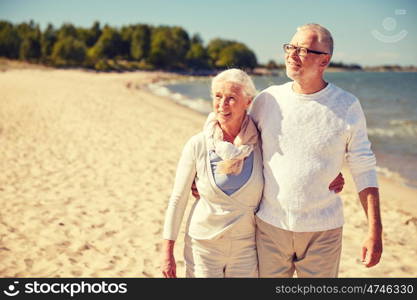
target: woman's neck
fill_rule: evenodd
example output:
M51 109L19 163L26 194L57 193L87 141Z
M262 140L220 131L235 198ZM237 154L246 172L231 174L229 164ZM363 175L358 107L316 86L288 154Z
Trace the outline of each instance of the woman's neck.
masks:
M221 129L223 133L223 140L228 142L233 143L235 139L239 133L241 129L241 127L245 117L245 115L243 115L240 120L239 122L234 122L231 124L222 124L224 125L219 124Z
M239 134L240 130L240 125L239 127L233 126L234 127L224 126L220 126L223 134L223 140L228 142L233 143L237 135Z
M230 134L227 132L223 130L222 129L223 135L223 140L229 142L233 144L234 141L237 135L236 133L236 135L232 134Z

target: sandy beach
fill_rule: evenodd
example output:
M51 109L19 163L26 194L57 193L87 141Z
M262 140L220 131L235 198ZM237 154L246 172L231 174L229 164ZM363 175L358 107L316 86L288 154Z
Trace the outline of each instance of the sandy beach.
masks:
M161 72L98 73L75 70L31 69L12 69L0 71L0 277L162 277L159 268L164 215L174 178L177 161L186 140L201 130L206 117L167 99L153 95L143 88L144 84L177 76ZM360 262L361 244L367 232L367 222L356 193L349 172L345 169L346 186L342 194L345 210L344 241L339 277L417 277L417 191L398 184L393 179L380 177L382 214L384 229L384 251L380 265L366 270ZM184 278L184 262L182 256L184 224L176 245L177 275Z

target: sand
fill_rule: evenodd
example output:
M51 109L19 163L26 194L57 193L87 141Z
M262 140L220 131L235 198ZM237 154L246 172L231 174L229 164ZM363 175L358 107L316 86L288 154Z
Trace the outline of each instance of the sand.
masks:
M162 277L159 269L164 215L174 178L176 165L184 143L202 128L205 117L187 108L178 105L169 100L149 94L142 86L147 83L176 76L158 72L108 73L104 74L75 70L29 69L8 69L0 74L0 277ZM346 220L340 277L417 277L417 214L416 209L417 193L387 178L380 178L384 235L384 251L381 263L370 270L362 266L359 259L361 244L367 231L367 223L347 170L344 170L347 186L341 194L344 200ZM179 278L184 276L184 262L182 256L184 223L175 250Z

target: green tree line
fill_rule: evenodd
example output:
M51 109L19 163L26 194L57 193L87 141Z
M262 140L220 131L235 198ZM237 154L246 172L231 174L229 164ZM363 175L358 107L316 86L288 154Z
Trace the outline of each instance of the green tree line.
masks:
M39 26L33 22L16 24L0 20L0 56L8 58L44 64L59 67L79 67L100 70L160 69L167 70L206 70L236 67L247 69L254 69L257 65L257 58L253 51L241 42L217 38L212 40L205 46L199 34L191 36L182 28L177 26L152 26L144 24L129 25L117 28L106 25L102 27L97 21L89 28L77 27L69 23L63 24L59 29L50 24L42 31Z

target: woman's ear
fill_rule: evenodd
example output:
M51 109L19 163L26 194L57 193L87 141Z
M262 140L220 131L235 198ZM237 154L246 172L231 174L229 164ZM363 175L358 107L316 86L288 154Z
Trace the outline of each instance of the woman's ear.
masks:
M251 104L253 100L253 97L247 97L247 103L246 108L250 108L249 107Z

